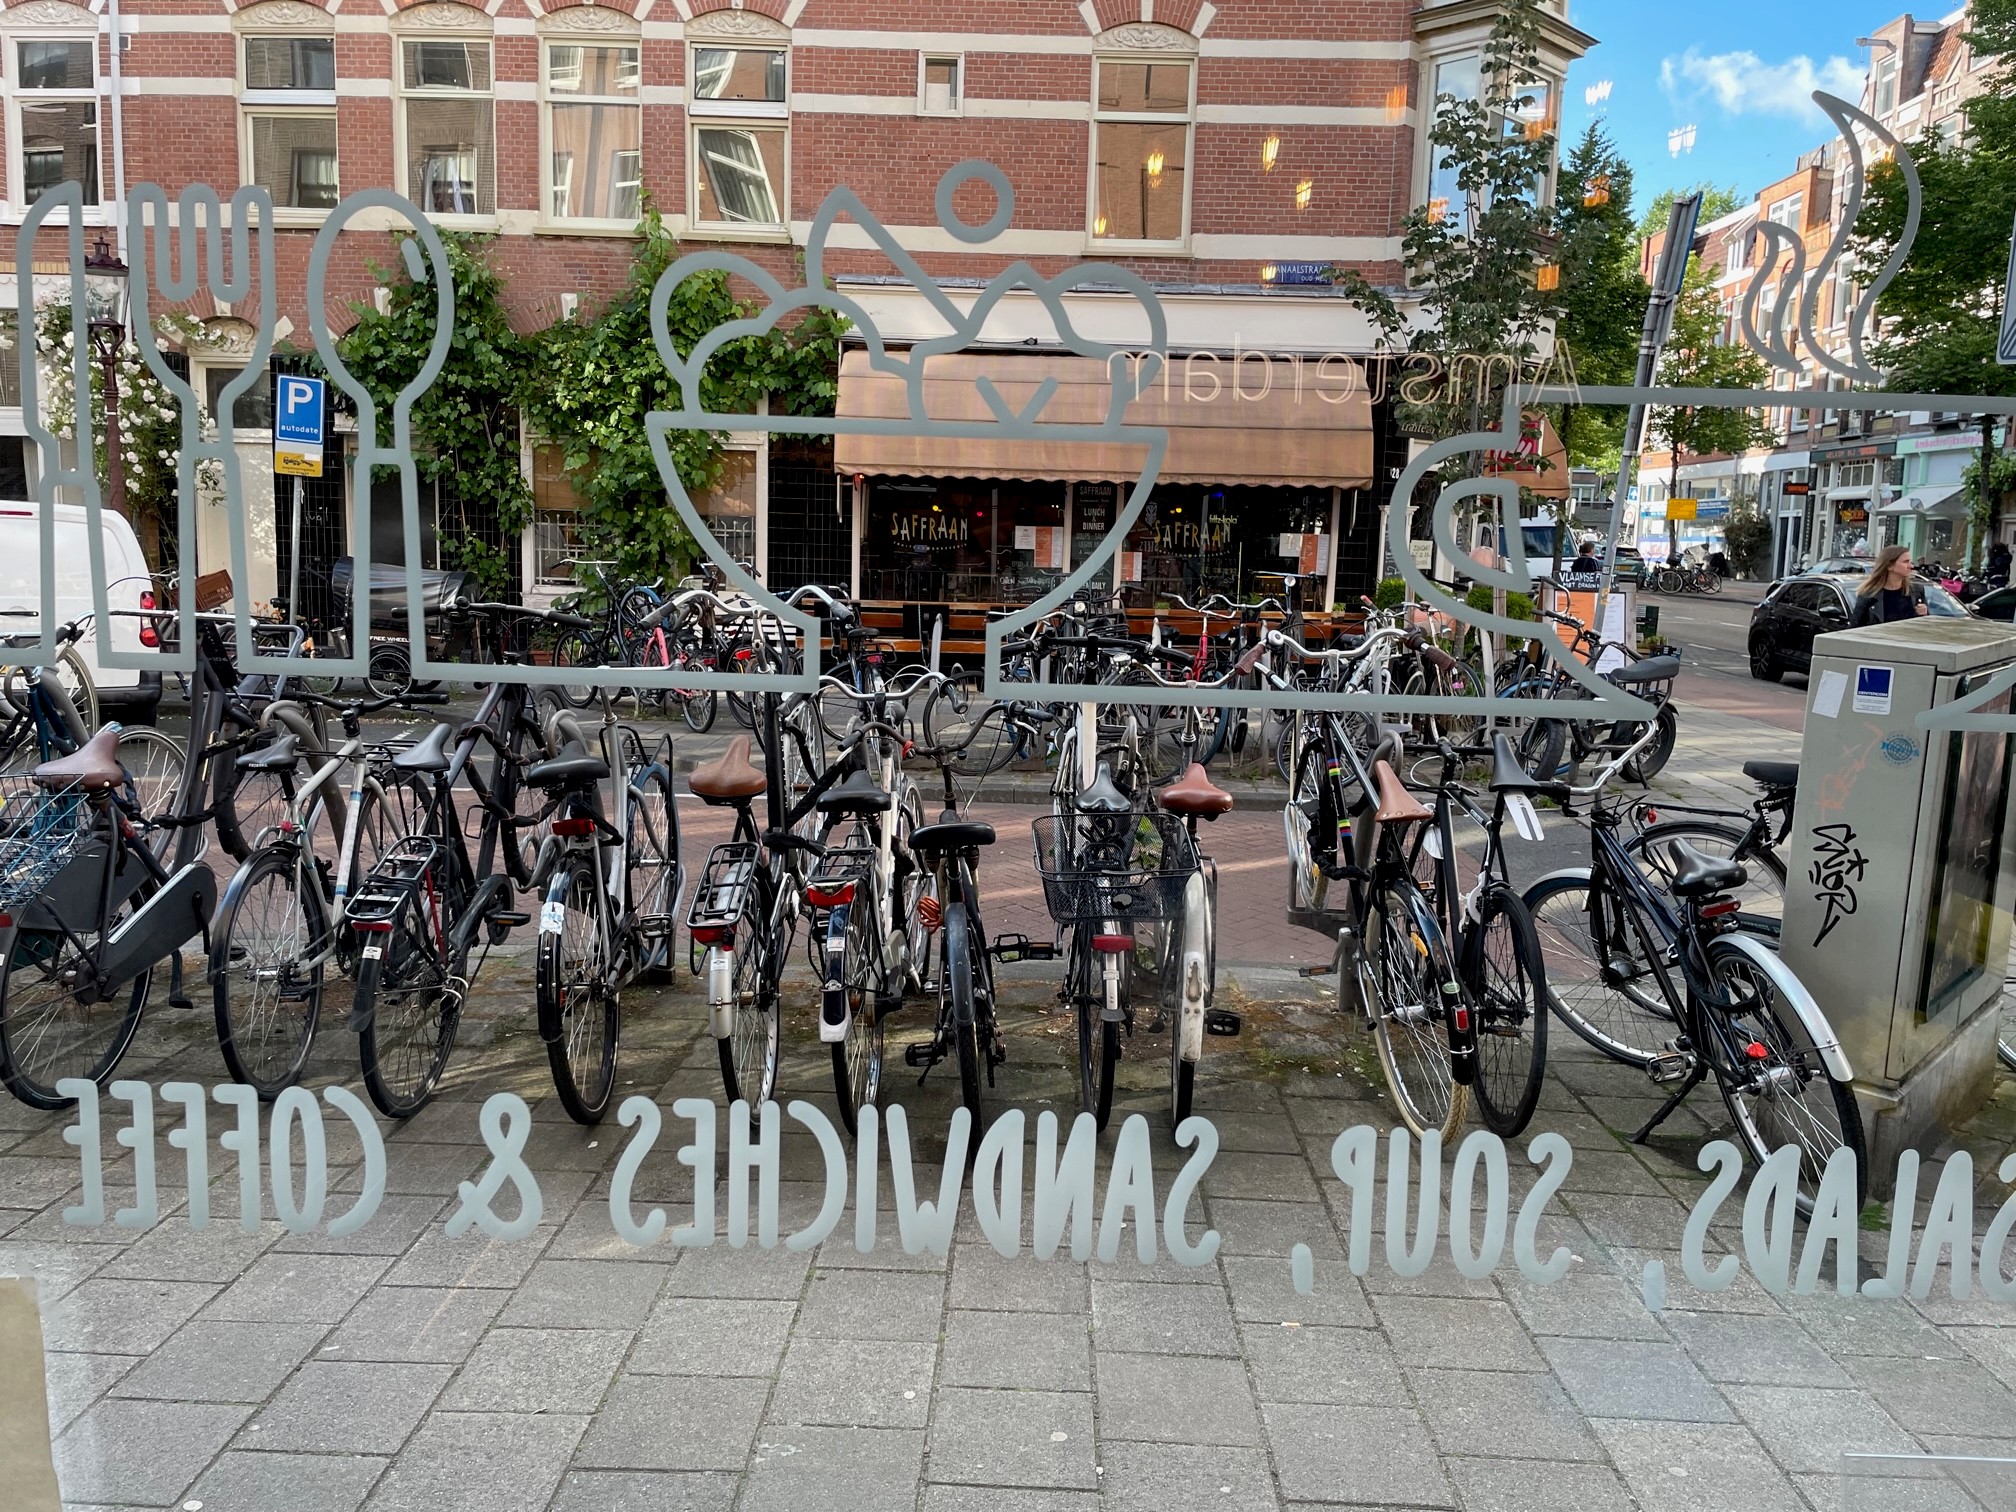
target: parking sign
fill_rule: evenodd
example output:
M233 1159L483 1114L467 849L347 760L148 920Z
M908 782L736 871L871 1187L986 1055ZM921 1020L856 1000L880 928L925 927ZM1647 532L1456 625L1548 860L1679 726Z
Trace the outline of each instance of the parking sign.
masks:
M278 380L277 409L274 419L274 471L279 474L319 478L323 475L322 455L327 384L321 379L285 375Z

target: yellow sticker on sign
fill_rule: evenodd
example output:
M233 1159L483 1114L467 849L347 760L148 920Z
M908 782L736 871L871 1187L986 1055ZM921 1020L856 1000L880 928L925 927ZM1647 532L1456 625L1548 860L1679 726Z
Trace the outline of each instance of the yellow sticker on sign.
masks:
M1698 500L1691 498L1675 498L1668 501L1665 516L1668 520L1694 520L1697 516Z
M274 470L276 474L317 478L323 477L323 461L319 451L313 453L276 451L274 455Z

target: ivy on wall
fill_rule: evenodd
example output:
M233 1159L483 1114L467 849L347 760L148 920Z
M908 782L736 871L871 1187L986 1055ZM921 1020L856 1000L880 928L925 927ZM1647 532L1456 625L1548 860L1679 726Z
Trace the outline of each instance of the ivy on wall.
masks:
M679 253L658 212L643 218L626 292L598 314L564 320L530 336L514 332L502 304L502 281L488 260L488 238L443 234L455 283L455 338L439 378L413 405L413 437L421 478L443 483L442 558L468 570L494 595L511 591L508 555L480 527L487 515L508 544L530 520L532 495L520 467L520 418L534 437L563 447L567 471L584 499L587 555L616 562L620 573L635 579L671 578L690 569L698 550L667 499L645 425L651 411L679 408L679 395L652 342L649 317L652 289ZM754 415L767 394L773 413L831 415L837 390L839 317L815 310L789 329L736 341L715 355L701 384L710 412ZM339 345L345 364L364 382L383 412L423 364L435 332L432 285L415 285L401 272L387 276L387 309L359 306L357 324ZM753 312L734 298L725 274L709 271L686 279L672 295L667 323L682 356L713 328ZM689 496L697 496L720 479L724 433L672 432L674 462Z
M699 549L670 503L644 426L649 412L682 408L682 400L653 343L649 316L652 291L679 253L657 210L649 210L639 228L639 243L626 291L598 315L554 324L532 341L538 357L525 390L526 413L534 431L564 448L566 469L586 502L585 533L592 555L616 562L619 575L634 579L675 578L692 567ZM728 343L710 360L700 383L702 402L709 413L754 415L766 394L775 413L830 416L837 393L838 341L846 322L816 309L792 327ZM755 312L735 298L725 274L708 270L688 277L671 292L666 329L682 358L712 329ZM695 499L721 478L725 433L673 430L667 437L682 486Z

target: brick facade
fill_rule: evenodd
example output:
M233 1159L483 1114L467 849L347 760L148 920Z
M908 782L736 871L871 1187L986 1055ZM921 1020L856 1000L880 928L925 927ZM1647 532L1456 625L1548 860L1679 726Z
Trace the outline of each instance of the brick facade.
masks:
M936 0L896 13L863 0L750 0L744 10L775 19L790 48L788 218L794 230L738 248L782 272L794 266L793 246L830 188L849 184L898 235L936 229L932 198L942 172L964 158L984 155L1007 169L1017 193L1014 252L1049 274L1079 261L1110 261L1160 283L1257 286L1269 260L1340 261L1395 283L1400 225L1415 196L1419 84L1409 0L1227 0L1213 7L1196 0L1036 0L1015 6ZM555 317L563 292L591 303L621 286L629 256L621 234L561 232L540 217L541 44L552 39L640 48L642 188L682 234L694 212L687 111L689 41L717 7L678 0L624 0L595 6L597 29L569 29L581 7L548 0L493 0L482 10L422 0L123 0L122 109L126 184L211 184L226 198L240 182L244 110L238 64L244 35L334 35L336 155L341 192L405 185L396 159L399 37L453 33L492 42L496 216L469 223L497 231L515 319L533 325ZM1095 55L1192 62L1195 70L1187 243L1108 254L1088 234ZM101 197L114 194L109 45L103 13L50 0L14 0L0 12L8 91L20 96L17 41L99 34ZM301 326L312 217L298 214L277 233L280 310ZM369 297L371 264L390 255L382 233L346 233L331 301ZM961 113L927 115L918 110L920 53L961 56ZM8 151L0 257L12 258L24 178L12 110L0 119L0 142ZM919 259L933 274L969 276L996 271L1008 256L935 251ZM832 260L836 271L874 270L874 254L844 251ZM46 233L37 261L61 258L60 238ZM1272 170L1262 171L1263 143L1279 138Z

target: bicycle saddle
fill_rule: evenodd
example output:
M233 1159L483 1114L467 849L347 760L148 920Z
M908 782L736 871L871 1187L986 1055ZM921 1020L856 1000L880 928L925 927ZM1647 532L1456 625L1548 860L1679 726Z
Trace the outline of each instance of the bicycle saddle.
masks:
M1403 824L1432 818L1431 812L1409 793L1391 766L1383 759L1374 764L1373 776L1377 794L1376 821L1383 824Z
M1743 884L1748 879L1744 867L1736 861L1714 859L1704 855L1682 841L1675 840L1666 847L1673 874L1667 888L1675 897L1692 898L1725 892Z
M101 791L123 784L126 774L116 754L122 727L109 723L74 753L39 764L33 771L33 780L40 786L53 789L77 785L88 791Z
M1680 657L1672 655L1647 658L1604 674L1612 683L1621 686L1666 681L1676 676L1681 666Z
M822 812L832 814L863 814L889 811L893 804L893 799L866 770L858 768L817 800L816 807Z
M536 788L551 789L577 781L601 781L610 774L605 760L591 752L583 743L570 742L556 756L528 767L523 774L525 783Z
M1080 791L1076 799L1077 811L1084 814L1105 815L1117 815L1129 813L1133 807L1132 802L1113 782L1109 763L1101 761L1098 765L1093 781Z
M765 792L767 780L763 770L753 765L750 758L751 741L748 735L734 737L721 757L695 767L689 777L689 790L710 804L742 801Z
M910 849L920 857L927 860L943 853L992 845L996 839L995 829L990 823L953 818L915 829L909 837Z
M1799 772L1799 762L1765 761L1751 761L1743 763L1742 774L1764 787L1771 789L1792 790L1797 788Z
M289 732L281 735L266 746L252 751L238 758L235 764L242 770L271 772L292 770L300 760L299 738L295 733Z
M1566 785L1532 777L1522 766L1507 736L1501 732L1495 739L1493 749L1493 768L1489 786L1493 793L1509 793L1516 792L1564 800L1570 795Z
M1204 766L1193 762L1176 782L1159 790L1156 796L1159 807L1174 814L1201 817L1209 821L1233 809L1235 801L1233 795L1212 783Z
M411 748L394 756L391 763L395 769L408 772L437 773L445 771L450 763L448 746L455 733L455 726L444 722L437 725L427 737Z

